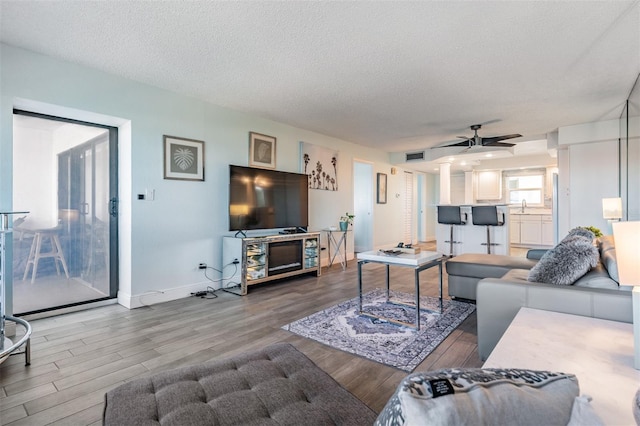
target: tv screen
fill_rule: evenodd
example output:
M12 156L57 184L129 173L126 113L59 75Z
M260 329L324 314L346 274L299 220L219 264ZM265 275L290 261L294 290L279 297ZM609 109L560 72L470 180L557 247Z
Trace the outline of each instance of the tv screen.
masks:
M308 176L302 174L230 165L229 208L229 231L263 229L308 227Z

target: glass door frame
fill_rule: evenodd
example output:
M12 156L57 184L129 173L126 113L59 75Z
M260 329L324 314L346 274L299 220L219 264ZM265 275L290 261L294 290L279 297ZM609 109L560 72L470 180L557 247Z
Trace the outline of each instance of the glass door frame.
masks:
M108 243L109 259L109 295L105 297L74 303L36 311L21 313L15 316L31 315L54 309L62 309L74 306L92 303L117 298L117 294L119 286L118 229L118 129L117 127L68 118L33 112L14 108L12 114L26 116L61 122L106 129L108 133L109 166L108 170L109 176L109 201L109 239Z

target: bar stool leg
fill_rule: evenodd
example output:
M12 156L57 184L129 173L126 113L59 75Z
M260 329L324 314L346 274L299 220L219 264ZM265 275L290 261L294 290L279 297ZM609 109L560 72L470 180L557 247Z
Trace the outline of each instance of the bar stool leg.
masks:
M454 229L454 225L450 225L450 248L449 257L453 257L453 248L454 240L453 242Z
M36 233L34 238L36 239L36 245L32 266L32 274L31 283L34 283L37 272L38 264L40 259L40 255L42 244L42 235L39 231L38 233Z
M52 234L52 247L56 246L55 247L56 255L55 253L56 268L59 274L58 266L57 262L59 261L62 265L65 273L66 278L69 279L69 274L68 269L64 255L59 238L57 234Z
M33 267L33 263L35 256L35 251L37 243L38 233L36 233L33 238L28 258L23 276L23 282L27 278L29 271L29 266Z
M486 226L487 242L487 254L491 254L491 248L490 231L490 226Z

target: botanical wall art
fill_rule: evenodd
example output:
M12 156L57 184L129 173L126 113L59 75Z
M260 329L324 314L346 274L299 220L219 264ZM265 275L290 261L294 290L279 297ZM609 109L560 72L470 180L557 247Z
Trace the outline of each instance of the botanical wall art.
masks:
M249 165L253 167L257 167L275 169L276 165L275 157L276 149L276 138L274 137L252 132L249 132Z
M333 191L338 191L338 175L337 171L338 165L338 151L333 150L311 144L304 142L300 142L301 154L301 171L308 176L309 188L314 189Z
M204 142L196 140L171 136L163 135L164 147L164 179L204 181Z

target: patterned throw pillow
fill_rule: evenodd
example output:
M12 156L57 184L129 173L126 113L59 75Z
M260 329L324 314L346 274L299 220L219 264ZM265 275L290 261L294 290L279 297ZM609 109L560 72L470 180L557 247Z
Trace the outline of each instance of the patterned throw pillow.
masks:
M404 379L377 419L375 426L416 425L459 425L464 424L483 425L567 425L570 421L574 401L580 392L576 375L519 369L446 369L432 372L414 373Z
M561 285L570 285L587 273L592 268L598 264L599 256L599 251L592 243L592 241L582 236L576 235L568 236L552 249L546 252L539 261L530 271L527 280L533 282L538 282Z

